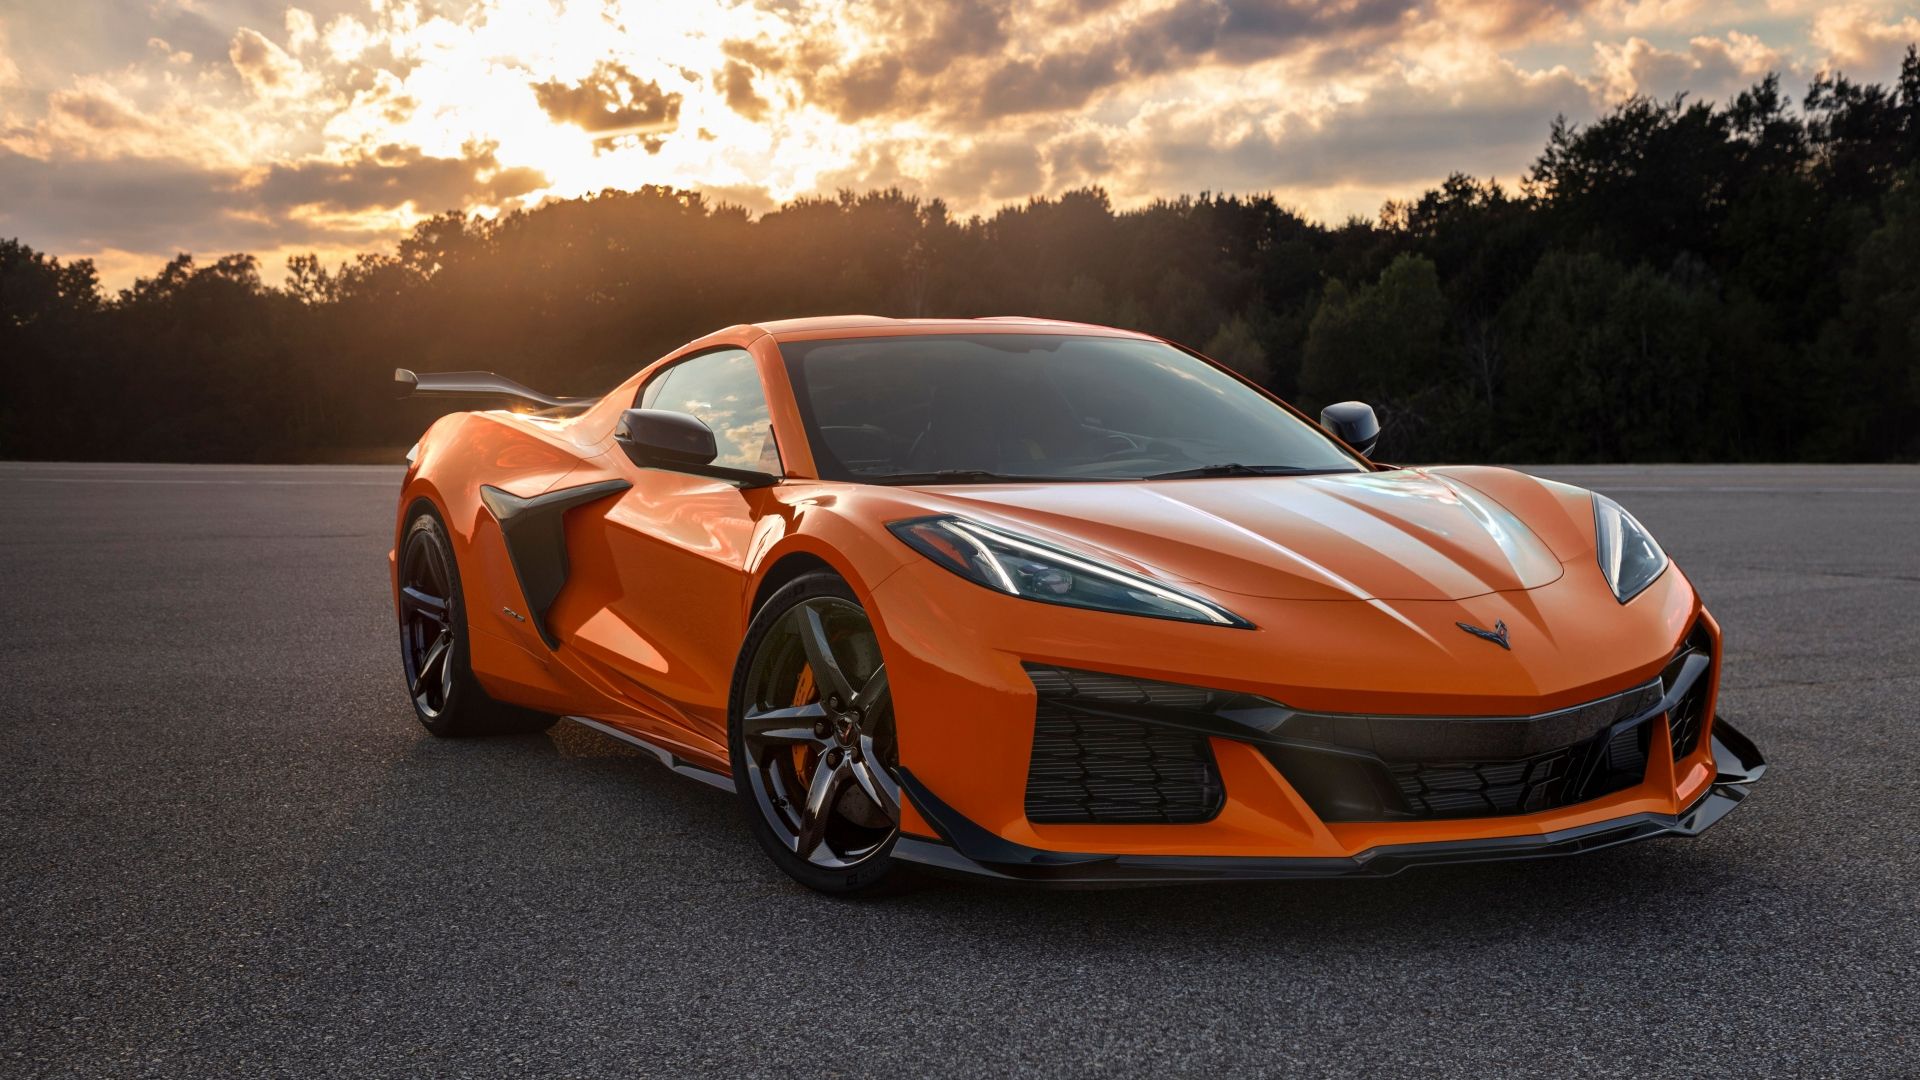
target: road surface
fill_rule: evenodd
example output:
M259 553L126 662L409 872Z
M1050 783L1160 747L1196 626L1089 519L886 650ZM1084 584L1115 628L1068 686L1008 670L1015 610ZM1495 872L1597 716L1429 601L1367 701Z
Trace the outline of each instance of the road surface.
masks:
M435 741L416 724L400 687L385 568L397 468L33 465L0 466L0 1076L965 1075L1148 1072L1350 1076L1920 1074L1920 782L1920 467L1562 468L1543 472L1613 494L1648 524L1693 577L1727 630L1723 712L1760 743L1773 768L1746 806L1701 839L1635 845L1564 860L1415 872L1389 880L1047 894L940 881L873 903L834 902L789 884L756 849L728 797L573 724L521 739Z

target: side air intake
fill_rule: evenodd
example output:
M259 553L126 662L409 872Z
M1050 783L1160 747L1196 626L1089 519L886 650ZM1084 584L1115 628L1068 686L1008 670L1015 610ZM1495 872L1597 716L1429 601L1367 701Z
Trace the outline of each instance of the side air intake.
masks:
M482 502L499 524L514 571L529 608L528 616L548 648L557 648L559 643L547 624L546 615L566 582L569 570L563 515L572 508L630 489L630 483L618 479L551 491L524 499L492 485L481 485L479 491Z

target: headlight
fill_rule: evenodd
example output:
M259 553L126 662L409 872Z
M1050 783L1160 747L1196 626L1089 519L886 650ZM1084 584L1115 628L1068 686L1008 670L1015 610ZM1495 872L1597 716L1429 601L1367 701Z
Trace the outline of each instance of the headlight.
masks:
M1620 505L1602 495L1593 494L1598 562L1617 599L1624 604L1642 591L1663 573L1670 561L1648 530Z
M1211 602L1140 575L1094 561L1088 557L1023 536L957 516L944 515L893 522L888 527L901 540L942 567L983 586L1014 596L1043 602L1118 613L1251 629L1252 624Z

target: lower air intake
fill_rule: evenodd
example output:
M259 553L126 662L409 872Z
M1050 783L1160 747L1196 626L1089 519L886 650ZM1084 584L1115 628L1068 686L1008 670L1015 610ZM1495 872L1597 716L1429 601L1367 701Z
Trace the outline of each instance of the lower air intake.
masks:
M1699 678L1668 713L1672 757L1676 762L1693 752L1698 745L1706 721L1707 697L1713 683L1710 667L1707 676ZM1688 657L1697 653L1712 659L1712 639L1703 626L1697 624L1661 675L1663 687L1671 687Z
M1166 824L1204 822L1218 815L1225 794L1208 737L1127 716L1129 708L1190 709L1207 705L1209 691L1106 674L1029 666L1028 671L1039 697L1025 801L1026 816L1034 823Z

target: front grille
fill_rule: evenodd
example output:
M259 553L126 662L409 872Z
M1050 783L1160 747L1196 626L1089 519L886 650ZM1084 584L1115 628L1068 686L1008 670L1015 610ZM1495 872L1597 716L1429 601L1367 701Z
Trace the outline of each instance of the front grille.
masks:
M1479 763L1390 763L1387 767L1398 789L1415 816L1436 818L1488 816L1530 812L1558 805L1567 782L1574 754L1566 749L1523 761Z
M1279 736L1265 747L1269 758L1319 817L1328 822L1437 819L1525 814L1569 805L1633 786L1644 779L1651 725L1645 720L1614 729L1653 708L1662 697L1662 683L1652 680L1627 691L1543 715L1513 717L1425 717L1289 712L1269 729Z
M1635 786L1645 779L1659 701L1676 688L1690 662L1694 679L1667 714L1674 760L1694 751L1702 739L1713 678L1711 636L1697 624L1658 678L1591 702L1532 716L1465 717L1310 713L1252 695L1039 665L1026 666L1039 698L1025 808L1034 822L1196 822L1215 817L1225 798L1209 738L1225 738L1257 745L1319 818L1328 822L1442 819L1526 814L1577 804Z
M1128 709L1188 709L1205 706L1213 695L1207 690L1096 673L1031 666L1027 670L1039 696L1025 802L1026 817L1034 823L1191 823L1209 820L1219 812L1225 794L1207 737L1126 714Z
M1532 813L1564 806L1632 786L1644 777L1650 727L1644 723L1623 729L1601 742L1605 732L1586 741L1522 759L1473 762L1389 761L1385 763L1412 818L1460 818Z

